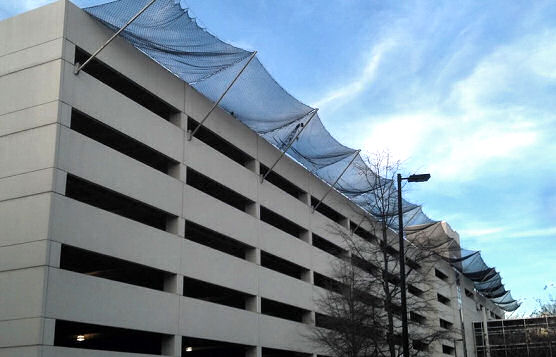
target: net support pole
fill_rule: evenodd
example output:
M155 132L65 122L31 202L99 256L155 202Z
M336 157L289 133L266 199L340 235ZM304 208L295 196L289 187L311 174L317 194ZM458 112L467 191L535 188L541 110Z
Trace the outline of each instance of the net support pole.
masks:
M195 128L193 131L187 131L187 141L191 141L193 137L196 133L202 126L216 108L238 79L257 54L257 51L254 51L238 73L230 83L222 94L203 118Z
M313 109L311 114L309 118L305 123L301 129L295 136L288 144L285 149L283 149L279 157L278 158L268 170L264 175L260 175L260 183L263 183L266 177L271 173L274 168L278 163L284 156L285 154L297 139L299 136L308 125L310 121L311 121L318 111L318 108L314 109Z
M331 191L343 175L355 160L357 156L361 150L356 150L354 156L348 164L334 182L329 188L323 197L319 200L315 206L312 206L312 213L316 212L315 211L320 205Z
M124 30L156 1L157 0L152 0L147 4L137 13L122 27L115 33L97 50L82 64L77 66L77 67L74 71L75 76L92 60L109 44Z

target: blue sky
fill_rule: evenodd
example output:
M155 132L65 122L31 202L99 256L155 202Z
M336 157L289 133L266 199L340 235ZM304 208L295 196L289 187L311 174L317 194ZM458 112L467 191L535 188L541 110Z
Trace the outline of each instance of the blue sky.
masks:
M186 0L198 22L220 38L240 47L259 51L258 57L280 84L303 102L320 108L320 117L333 135L346 145L369 152L386 149L403 162L407 172L431 172L432 178L428 183L412 185L407 194L410 200L423 204L425 212L433 219L446 220L460 234L463 247L481 250L487 263L497 267L515 298L524 299L523 313L531 310L537 297L544 298L550 293L556 295L555 287L543 288L556 280L556 1L443 1L295 0L270 1ZM0 4L0 19L51 1L46 0L2 0Z

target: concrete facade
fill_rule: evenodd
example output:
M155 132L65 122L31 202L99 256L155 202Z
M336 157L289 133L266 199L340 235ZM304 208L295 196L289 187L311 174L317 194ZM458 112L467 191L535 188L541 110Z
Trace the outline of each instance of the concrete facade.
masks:
M205 126L210 132L251 158L242 165L197 137L186 140L187 121L201 119L213 103L119 38L98 55L98 59L141 90L155 95L170 112L165 118L85 71L73 75L77 51L94 52L112 33L69 2L61 1L0 22L0 243L0 356L136 356L130 352L69 346L61 331L76 326L75 337L92 325L113 329L105 334L145 333L143 340L160 344L154 355L182 356L191 342L204 346L205 340L235 344L246 356L317 355L319 350L306 337L314 324L316 308L315 299L324 290L314 284L314 272L327 276L336 257L312 245L313 233L341 247L342 240L329 234L330 225L349 233L349 219L357 220L356 208L343 196L333 190L324 202L346 218L338 223L318 212L311 213L310 197L322 197L329 187L291 159L283 158L274 170L304 192L296 198L270 183L259 183L259 163L270 166L281 153L223 110L217 109ZM454 270L441 260L437 266L450 278L438 282L438 290L451 299L450 307L439 303L439 315L457 328L460 323ZM462 295L468 357L474 355L472 321L483 319L477 305L500 317L504 314L493 305ZM191 238L189 228L198 226L227 238L243 250L243 257L224 252L230 248L214 249ZM242 210L203 191L188 181L188 175L212 184L223 192L236 192ZM245 304L239 308L201 298L187 287L205 283L201 290L217 289L223 297L240 297ZM145 287L145 282L134 283L138 276L110 278L118 266L161 278L159 288ZM270 212L291 223L299 232L297 238L260 218ZM82 257L91 257L110 265L112 272L84 270ZM76 125L77 120L96 123L101 140L96 140ZM164 161L166 166L158 169L137 159L140 152ZM275 317L275 306L291 308L291 318ZM462 341L444 342L455 349L452 353L463 357ZM431 355L442 355L442 348L432 347ZM472 282L464 280L462 284L472 292ZM295 269L297 276L278 271ZM123 141L129 142L128 148L119 146Z

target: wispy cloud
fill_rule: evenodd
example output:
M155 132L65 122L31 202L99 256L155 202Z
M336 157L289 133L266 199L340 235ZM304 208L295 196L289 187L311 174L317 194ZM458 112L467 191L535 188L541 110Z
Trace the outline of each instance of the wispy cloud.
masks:
M359 75L349 83L342 84L341 86L333 88L320 99L311 105L322 109L326 106L331 105L336 107L352 100L364 91L373 81L375 79L377 70L385 53L394 46L391 41L385 41L373 47L369 54L365 64L362 67L363 69Z
M371 124L368 130L369 134L363 144L365 151L374 152L386 148L398 159L409 162L416 167L425 167L434 174L435 179L447 181L469 181L475 179L477 175L484 172L483 168L493 162L518 159L524 149L537 143L541 135L535 126L527 126L499 121L487 121L483 115L475 117L472 121L466 119L466 115L474 115L468 111L462 116L456 116L444 114L434 111L409 114L369 117Z
M364 152L370 153L379 152L384 149L397 159L405 161L411 157L419 147L422 147L423 141L442 125L443 119L437 116L438 114L430 112L422 112L416 113L397 114L382 116L375 116L367 118L367 121L370 125L365 132L369 133L362 143Z
M556 226L536 229L524 229L517 225L509 225L503 227L481 228L473 228L461 230L460 235L467 238L473 238L474 241L489 240L487 241L499 240L532 238L556 236Z
M507 234L506 237L511 238L518 238L539 237L552 236L556 236L556 227L548 227L548 228L520 231L511 231L513 232Z
M369 116L365 120L369 134L363 143L365 150L372 151L386 147L401 160L412 160L417 166L424 165L436 174L435 178L450 181L470 181L483 173L486 166L508 164L521 160L530 160L531 153L528 149L542 150L545 144L552 144L546 134L547 125L556 123L553 108L539 105L552 100L555 91L548 89L556 83L556 44L552 40L556 33L546 32L542 35L538 35L521 38L510 44L498 48L478 63L470 74L454 83L450 92L445 93L445 99L433 105L408 111ZM429 104L439 94L424 87L417 100Z
M493 227L495 228L474 229L468 229L460 231L460 235L467 237L482 237L500 233L500 232L504 231L504 228L500 227Z
M434 174L435 180L455 182L471 181L495 170L508 170L520 162L531 164L531 157L544 149L556 146L548 131L556 124L556 105L554 101L556 77L556 31L542 25L534 31L532 23L527 24L527 31L502 36L496 41L490 38L493 24L485 13L469 23L467 16L479 9L445 6L438 9L419 3L416 9L388 24L389 29L382 32L372 51L362 51L368 54L360 75L345 85L332 85L314 105L320 107L324 118L331 117L342 127L342 138L349 138L369 153L387 149L396 157L414 167L425 167ZM510 10L515 12L526 11L529 19L538 17L545 11L542 6ZM518 28L519 24L508 24Z

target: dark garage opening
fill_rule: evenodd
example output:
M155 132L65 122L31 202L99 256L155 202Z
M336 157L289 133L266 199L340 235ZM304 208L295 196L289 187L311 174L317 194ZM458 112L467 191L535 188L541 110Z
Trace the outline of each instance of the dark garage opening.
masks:
M171 274L160 270L101 254L66 245L62 245L60 263L60 268L88 275L126 283L143 287L159 290L163 291L165 276Z
M164 173L168 174L169 168L178 165L178 162L153 149L139 141L132 138L113 128L74 109L73 108L71 116L71 129L119 152Z
M262 349L262 357L307 357L312 356L309 354L278 349L264 348L262 348Z
M213 284L199 280L186 277L184 277L183 292L184 296L198 299L241 309L246 309L247 305L247 299L252 298L253 296L239 291Z
M86 349L113 351L123 352L161 355L162 343L164 338L169 338L169 335L143 331L113 327L91 324L61 320L56 320L55 325L55 332L54 345L57 346Z
M296 264L276 256L263 251L261 251L261 266L281 273L297 279L303 280L303 277L310 271Z
M179 111L158 97L107 65L96 58L89 62L87 66L83 68L83 72L88 74L112 88L142 106L168 121L171 116ZM87 52L77 47L76 46L75 63L79 63L83 64L90 56Z
M278 229L295 237L302 239L307 232L307 230L293 222L270 210L262 206L260 208L260 218L262 221L271 225Z
M252 206L254 202L214 180L190 168L187 168L186 179L187 185L191 186L241 211L247 212L248 208Z
M237 163L245 167L249 166L254 160L252 157L204 126L201 126L194 136L196 138ZM200 123L190 118L189 117L187 124L188 131L194 131Z
M158 209L108 189L75 176L68 174L66 185L66 196L96 207L113 213L151 226L162 230L166 229L167 220L175 217L167 213Z
M283 191L296 198L301 200L304 196L307 193L280 175L272 171L266 176L265 180L269 182ZM260 164L260 174L265 175L269 170L269 168L262 164Z
M255 249L254 248L246 244L195 223L190 221L186 221L185 230L185 238L192 241L241 259L247 259L247 254Z
M311 195L311 206L314 207L318 205L317 209L315 210L330 219L336 222L341 225L343 225L346 221L346 217L341 214L329 206L325 204L321 201L319 205L319 200Z
M343 258L347 256L347 251L333 243L321 237L314 233L312 235L312 242L313 246L339 258Z
M303 316L307 311L303 309L293 306L265 298L261 298L261 313L264 314L293 321L299 322L303 322Z

